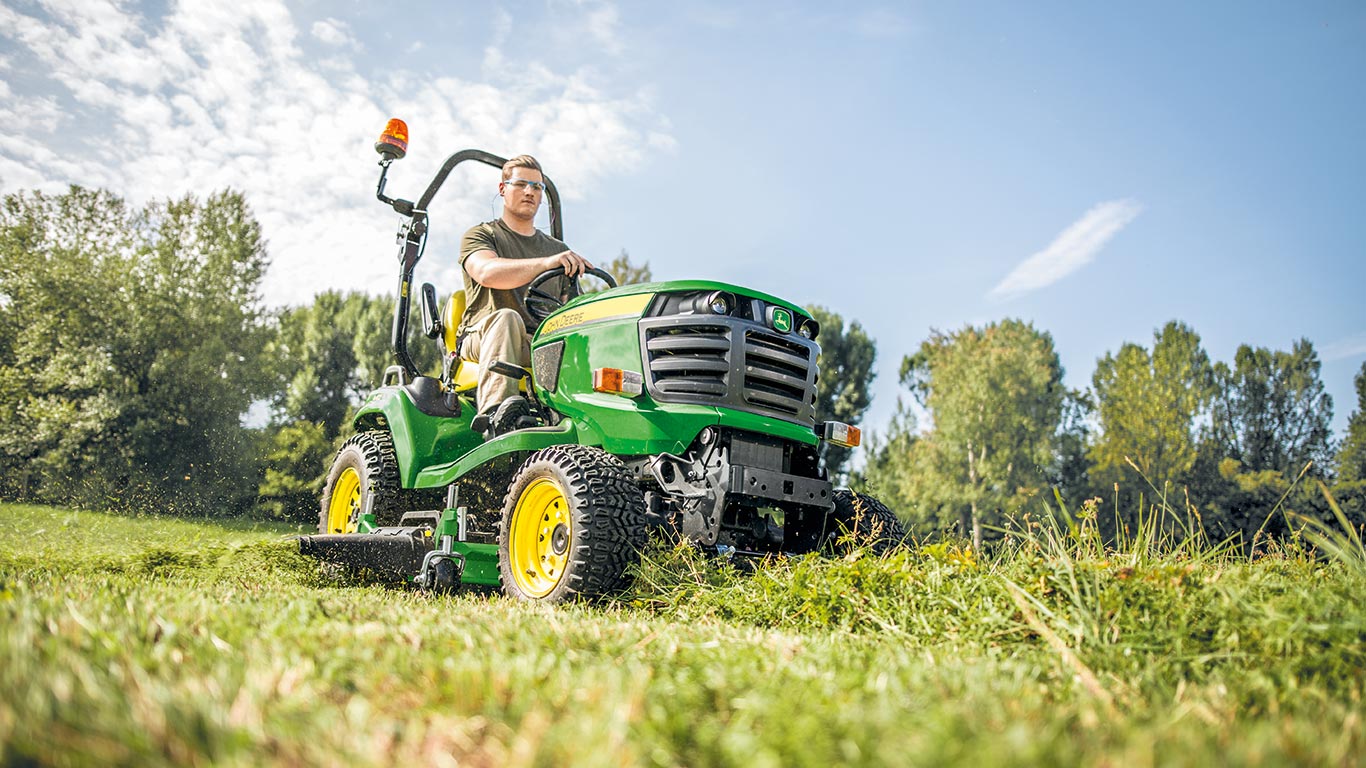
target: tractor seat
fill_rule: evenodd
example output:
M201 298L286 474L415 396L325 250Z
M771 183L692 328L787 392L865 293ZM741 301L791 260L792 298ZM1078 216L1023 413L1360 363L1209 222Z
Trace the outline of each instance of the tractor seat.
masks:
M466 292L462 289L454 292L446 304L441 316L443 328L442 341L448 355L455 355L451 373L452 388L457 392L465 392L476 388L479 374L481 369L479 363L461 359L458 350L459 329L467 304Z
M480 363L459 358L458 343L460 326L467 304L466 292L462 289L454 291L441 314L443 329L442 341L448 354L456 355L451 372L452 388L455 392L465 393L476 389L482 368ZM523 378L519 383L519 391L525 392L527 380Z

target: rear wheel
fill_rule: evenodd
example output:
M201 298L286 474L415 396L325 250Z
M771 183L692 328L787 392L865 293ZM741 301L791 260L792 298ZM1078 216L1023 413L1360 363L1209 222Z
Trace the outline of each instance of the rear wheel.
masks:
M576 598L595 598L617 591L628 585L627 569L635 562L646 540L645 507L642 493L621 461L600 449L575 445L552 446L531 455L513 478L504 505L499 538L499 566L503 592L510 598L560 602Z
M319 530L323 533L357 533L366 490L374 492L372 511L379 525L395 525L401 516L400 485L396 454L390 434L379 429L356 434L345 442L334 460L325 485L320 507Z
M824 548L828 553L840 556L861 548L876 556L885 555L905 545L906 533L898 517L874 497L843 489L834 492L834 507L828 518L824 543Z

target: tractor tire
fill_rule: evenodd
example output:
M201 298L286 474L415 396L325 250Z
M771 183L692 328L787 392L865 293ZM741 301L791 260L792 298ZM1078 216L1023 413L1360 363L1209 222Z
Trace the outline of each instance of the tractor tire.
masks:
M646 513L643 494L620 459L597 448L577 445L562 445L545 448L531 455L512 478L504 505L498 539L499 569L503 592L508 598L556 603L578 599L595 599L623 589L629 584L629 569L637 560L646 540Z
M391 435L384 430L372 430L355 434L345 442L335 458L328 474L320 504L319 531L324 534L357 532L366 489L374 492L372 509L377 525L396 525L401 517L404 505L396 454Z
M846 489L839 489L834 492L834 508L828 516L823 548L828 553L840 557L862 548L875 556L881 556L892 552L904 546L906 531L895 514L875 498Z

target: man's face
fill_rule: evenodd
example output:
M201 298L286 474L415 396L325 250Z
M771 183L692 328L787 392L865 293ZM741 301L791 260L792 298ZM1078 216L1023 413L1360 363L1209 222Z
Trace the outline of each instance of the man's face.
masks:
M500 184L500 193L504 199L504 211L518 219L529 220L533 219L542 201L543 195L543 176L538 170L518 167L512 169L511 176Z

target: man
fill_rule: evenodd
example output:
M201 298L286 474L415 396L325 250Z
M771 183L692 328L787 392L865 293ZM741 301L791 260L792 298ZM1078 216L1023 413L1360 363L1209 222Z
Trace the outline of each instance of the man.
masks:
M520 416L526 415L525 401L517 397L517 380L491 371L490 362L505 361L526 368L530 363L530 333L535 327L524 306L525 287L539 274L556 267L562 267L566 276L576 277L593 268L591 263L556 239L534 228L534 218L544 198L545 182L539 163L529 155L521 155L505 162L498 190L503 202L501 217L469 228L461 242L461 261L467 304L461 323L462 337L458 352L463 359L483 363L478 383L476 428L498 434L516 428Z

